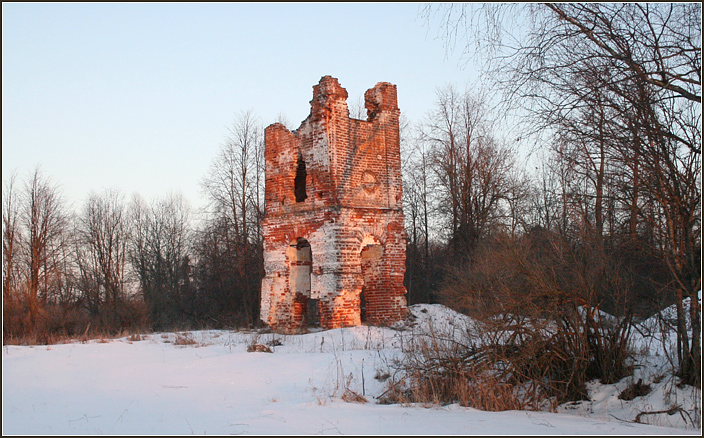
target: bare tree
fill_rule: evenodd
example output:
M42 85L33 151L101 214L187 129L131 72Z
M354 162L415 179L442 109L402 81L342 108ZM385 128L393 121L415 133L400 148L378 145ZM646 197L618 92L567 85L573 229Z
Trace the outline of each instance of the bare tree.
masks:
M676 299L678 327L677 334L677 354L679 365L679 373L686 383L701 386L701 361L700 306L697 292L701 290L701 155L665 134L662 125L668 122L668 111L660 112L649 106L651 102L644 102L640 105L648 116L642 128L642 141L637 143L641 169L645 175L642 185L647 195L654 201L655 213L646 218L658 221L652 225L656 232L656 241L671 274L671 281L665 286L676 291ZM701 129L691 136L701 142ZM685 302L689 302L689 309L685 309ZM686 327L691 325L691 333Z
M639 77L649 84L674 96L701 103L701 5L696 3L651 3L647 4L597 3L534 3L525 5L511 4L488 4L430 5L424 8L423 15L430 21L438 16L443 38L452 46L457 42L463 43L466 56L472 53L488 55L488 64L503 70L506 62L514 64L517 70L531 71L537 75L550 74L553 68L571 66L559 62L558 53L566 47L576 48L572 60L589 59L612 66L614 76ZM521 81L512 85L512 89L532 89L528 81Z
M128 256L139 280L141 290L150 312L152 324L158 329L184 325L191 317L192 308L190 304L192 297L190 250L191 246L190 211L184 199L178 195L172 195L164 199L155 201L149 206L138 197L134 199L130 207L131 219L131 237L128 249Z
M450 242L457 256L461 257L469 253L478 240L511 219L509 195L516 184L514 159L510 150L499 144L493 135L487 105L483 97L467 93L461 94L450 87L439 92L437 107L423 128L423 140L428 142L431 148L432 166L440 188L441 205L439 212L447 218Z
M226 142L213 162L210 172L203 181L203 186L209 201L209 214L205 229L201 232L198 246L200 268L198 272L203 293L220 303L219 312L228 309L231 314L241 314L243 320L250 324L256 323L258 316L259 290L263 267L262 254L263 237L261 226L263 215L264 154L263 131L260 124L252 112L244 112L237 117L232 126Z
M212 211L217 214L224 215L230 223L237 243L242 244L256 236L256 232L252 232L252 227L257 227L262 207L263 134L260 126L252 112L245 112L238 117L230 129L230 133L223 148L213 163L209 175L204 179L203 186L209 198Z
M417 142L413 149L404 151L406 156L403 164L404 182L404 209L408 221L409 235L412 244L417 247L422 246L425 259L429 255L430 225L434 201L432 191L433 183L430 168L430 153L425 142Z
M92 314L103 313L107 319L106 323L113 328L118 328L122 304L125 298L125 275L127 266L128 216L122 194L114 191L108 191L101 195L92 194L85 203L78 230L78 263L81 273L84 297Z
M638 77L650 85L670 93L675 97L701 103L701 49L700 45L701 29L701 5L696 3L690 4L634 4L630 5L608 4L554 4L548 3L544 5L560 20L568 23L567 29L577 33L577 37L590 43L591 52L606 60L625 75Z
M430 248L432 239L431 228L434 222L436 200L434 194L434 189L436 185L431 168L431 153L429 143L421 139L418 134L410 136L410 123L402 117L400 129L401 137L404 208L407 233L409 237L407 257L406 285L410 302L432 302L434 274L438 265L430 256Z
M18 263L20 249L19 246L20 231L18 222L19 218L19 210L15 178L13 174L8 181L4 181L3 196L3 206L2 210L3 218L3 286L4 334L12 331L15 327L8 327L11 325L10 312L15 312L16 310L14 303L17 298L20 275Z
M26 249L26 260L28 283L26 294L29 312L29 326L35 328L38 322L52 284L52 271L49 264L58 255L60 238L66 227L66 218L62 202L57 187L52 183L37 169L26 183L22 195L21 221L24 230L23 243Z
M700 248L701 178L701 4L655 4L551 3L547 4L440 7L447 36L455 36L470 23L479 23L478 46L489 49L491 73L505 94L505 102L526 111L529 131L552 139L562 153L563 169L578 178L567 178L563 199L565 211L576 205L581 209L581 222L590 225L601 236L607 222L611 235L625 224L630 239L651 244L669 270L669 281L658 281L663 291L676 291L678 310L678 372L685 382L700 385L701 353L698 325L700 316L697 292L701 287ZM506 27L509 12L523 19L522 34ZM686 329L686 318L697 328L691 336ZM689 313L684 311L684 298L691 303Z

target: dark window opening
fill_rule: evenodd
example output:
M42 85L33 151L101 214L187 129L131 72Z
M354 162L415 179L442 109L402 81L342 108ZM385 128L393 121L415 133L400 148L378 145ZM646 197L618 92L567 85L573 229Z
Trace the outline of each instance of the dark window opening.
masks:
M306 313L305 317L307 325L312 327L316 327L320 326L319 299L308 298Z
M367 303L365 289L363 288L362 292L360 295L360 316L362 324L367 322Z
M307 175L305 162L299 154L299 156L294 183L294 191L296 202L303 202L307 198L306 189L306 177Z

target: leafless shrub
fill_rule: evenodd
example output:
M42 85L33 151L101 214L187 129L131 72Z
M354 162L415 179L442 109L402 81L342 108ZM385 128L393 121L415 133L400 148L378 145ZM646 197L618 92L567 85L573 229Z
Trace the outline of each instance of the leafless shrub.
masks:
M575 248L555 235L540 233L519 239L496 240L485 247L479 247L471 263L455 273L443 290L447 305L468 313L477 322L463 331L431 330L430 335L415 337L406 348L403 359L396 364L397 377L388 385L390 392L385 398L415 402L454 403L490 410L554 408L558 403L588 398L586 382L598 378L604 383L613 383L632 373L630 339L632 320L627 301L621 299L629 284L628 274L621 271L617 260L608 257L596 248ZM600 311L601 299L606 293L615 295L613 307L622 309L620 315L614 316Z
M513 361L520 352L512 348L489 345L485 346L458 341L439 333L434 333L428 336L422 336L414 339L404 352L404 358L395 363L396 372L394 376L387 384L387 390L379 399L379 403L421 403L428 402L436 404L456 403L485 410L495 411L521 409L538 409L540 405L548 396L544 388L536 384L526 376L526 363Z

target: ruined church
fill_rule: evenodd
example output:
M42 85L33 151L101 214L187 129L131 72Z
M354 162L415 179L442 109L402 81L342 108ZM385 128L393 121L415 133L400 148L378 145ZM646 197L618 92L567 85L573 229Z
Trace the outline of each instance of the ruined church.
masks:
M265 182L264 255L265 276L262 282L261 319L276 331L295 332L311 326L335 328L362 324L387 325L402 320L407 312L404 282L406 250L403 210L398 108L396 86L384 81L365 92L366 121L350 118L347 102L348 94L335 77L325 76L313 88L310 114L297 130L291 131L278 122L265 129L266 178Z

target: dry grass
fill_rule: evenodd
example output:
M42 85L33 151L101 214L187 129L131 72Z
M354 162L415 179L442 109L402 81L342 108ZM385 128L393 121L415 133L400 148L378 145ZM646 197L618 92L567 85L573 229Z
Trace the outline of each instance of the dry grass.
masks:
M116 339L126 337L129 342L139 341L147 339L147 336L135 333L130 334L128 331L112 332L101 330L93 330L89 324L79 336L60 333L53 333L45 331L28 333L20 336L16 335L7 335L4 340L4 345L47 345L64 344L78 342L84 344L93 340L99 343L106 343Z
M184 346L197 345L198 343L192 336L190 333L177 333L176 336L175 340L173 342L174 345Z
M247 352L260 352L273 353L273 351L268 346L261 344L251 344L247 346Z
M455 342L431 337L413 343L405 352L405 358L395 364L399 378L390 378L387 382L387 391L378 399L381 404L398 403L431 403L437 405L443 405L453 403L490 411L537 409L545 397L536 397L534 387L532 392L524 380L511 377L511 373L505 373L505 362L490 360L490 350L464 346Z
M632 400L637 397L644 396L650 393L652 390L651 386L647 384L643 384L642 378L637 381L639 382L633 382L625 389L619 394L618 398L622 400Z
M147 331L150 325L146 308L142 302L129 300L121 303L117 310L106 310L98 315L91 314L84 308L73 305L41 304L34 317L30 317L29 307L25 299L14 298L3 303L3 343L7 345L45 345L74 342L76 341L84 343L91 339L123 337L138 331Z
M273 350L268 346L259 342L261 335L260 333L256 333L252 338L247 346L247 352L258 352L273 353ZM269 344L273 346L273 342Z
M348 388L344 391L344 392L342 396L342 400L349 403L353 402L356 403L366 403L368 402L367 398Z

